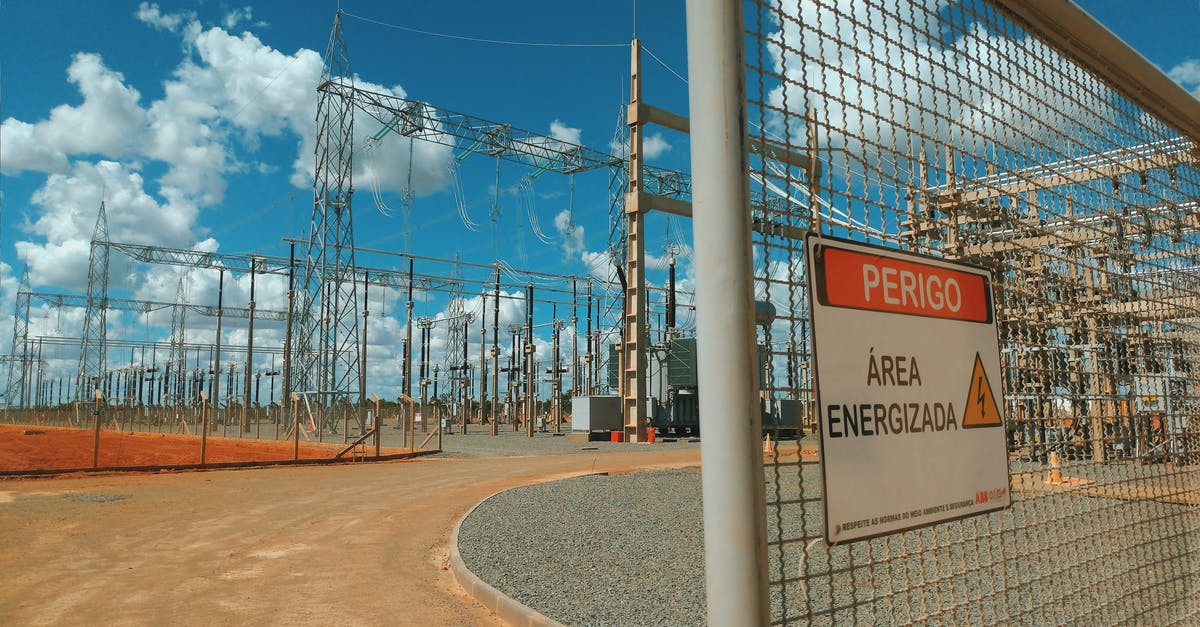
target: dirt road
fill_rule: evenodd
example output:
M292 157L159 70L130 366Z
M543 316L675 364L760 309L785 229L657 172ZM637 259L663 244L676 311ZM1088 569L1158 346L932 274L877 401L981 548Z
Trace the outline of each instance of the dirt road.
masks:
M645 467L675 467L698 463L699 450L646 450L640 452L467 459L426 459L375 464L72 478L0 482L0 624L205 624L342 624L497 625L497 617L462 593L446 568L447 543L453 525L471 506L494 491L538 480L594 471L619 471Z

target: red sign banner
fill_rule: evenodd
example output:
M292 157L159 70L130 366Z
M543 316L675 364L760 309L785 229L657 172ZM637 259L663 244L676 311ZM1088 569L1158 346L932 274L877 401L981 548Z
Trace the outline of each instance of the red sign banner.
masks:
M990 290L985 276L928 263L844 249L826 244L819 249L817 261L817 295L822 305L991 324Z

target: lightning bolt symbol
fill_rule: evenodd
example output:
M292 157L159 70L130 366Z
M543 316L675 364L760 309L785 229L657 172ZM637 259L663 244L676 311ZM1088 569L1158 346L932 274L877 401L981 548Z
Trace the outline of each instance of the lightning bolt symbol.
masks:
M982 376L978 379L977 392L977 396L976 400L980 408L981 417L985 415L985 407L984 402L985 396L983 386L983 378Z

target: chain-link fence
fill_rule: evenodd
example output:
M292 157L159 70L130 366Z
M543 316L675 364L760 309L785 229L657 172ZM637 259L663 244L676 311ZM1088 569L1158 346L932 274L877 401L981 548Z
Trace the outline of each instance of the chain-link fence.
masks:
M379 403L364 409L366 424L360 427L345 406L325 407L315 399L298 393L291 409L298 421L284 416L281 406L241 408L237 403L218 408L202 403L177 406L74 402L51 407L9 408L0 413L0 474L24 475L67 470L254 464L292 460L337 460L387 457L440 449L443 423L448 429L450 413L439 402L428 405L423 413L415 402Z
M1008 510L847 545L825 545L820 466L814 459L781 453L767 458L767 517L772 618L776 623L1193 623L1200 619L1200 396L1196 357L1200 342L1200 149L1195 135L1164 117L1148 98L1111 81L1111 68L1092 68L1001 4L982 0L919 2L908 0L756 0L745 5L748 118L752 145L773 145L790 160L760 149L750 157L757 298L773 303L779 316L758 334L773 356L764 386L773 399L799 400L808 429L820 418L811 401L811 340L802 235L809 231L977 264L993 271L1003 379L1012 504ZM797 168L795 155L810 157L817 167Z
M199 432L203 418L200 406L175 407L162 405L126 405L104 404L101 411L103 428L118 431L191 435ZM290 429L290 423L284 424L280 407L252 407L245 414L245 430L241 425L243 413L240 407L234 406L217 411L208 407L210 432L223 437L236 437L262 439L281 439ZM19 425L57 427L92 428L96 409L94 403L72 402L61 405L20 409L12 408L4 410L0 422Z

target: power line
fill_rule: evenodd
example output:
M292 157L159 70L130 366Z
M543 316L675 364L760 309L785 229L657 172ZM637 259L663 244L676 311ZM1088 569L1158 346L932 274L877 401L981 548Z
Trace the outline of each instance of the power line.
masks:
M534 47L597 48L627 47L629 43L581 43L559 42L535 42L489 39L444 33L406 27L369 18L343 11L344 15L363 21L398 30L424 35L471 42L504 45Z
M298 51L291 59L269 82L259 89L253 97L245 102L229 119L231 124L236 122L240 116L250 104L259 102L259 97L269 88L286 72L290 69L301 56L301 52Z
M688 80L682 74L678 72L653 53L649 48L643 45L642 49L654 60L669 72L685 84L688 84Z

